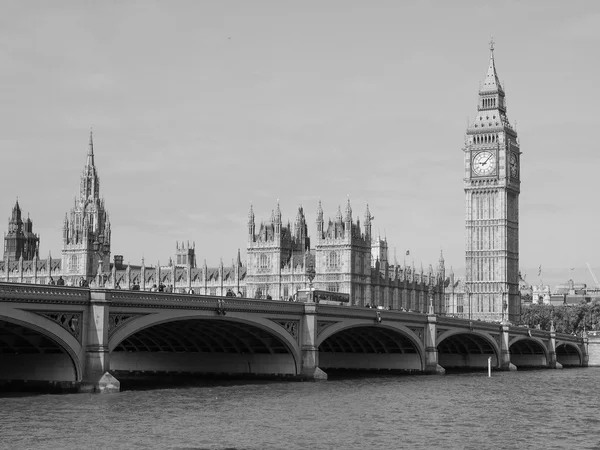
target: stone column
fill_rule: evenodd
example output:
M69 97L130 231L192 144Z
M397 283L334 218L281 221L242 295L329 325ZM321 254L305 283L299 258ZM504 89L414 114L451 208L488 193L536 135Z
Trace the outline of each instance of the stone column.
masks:
M549 357L548 364L548 368L555 369L561 369L563 368L561 364L557 362L556 353L556 332L552 323L550 334L550 338L548 342Z
M314 303L304 303L304 312L301 323L301 341L302 363L300 376L304 379L315 380L327 380L327 374L318 367L319 361L318 347L316 346L317 332L317 305Z
M120 388L120 382L108 372L110 365L109 361L108 336L109 312L111 298L109 292L102 289L90 290L90 298L86 316L84 320L83 329L84 336L83 375L80 387L80 392L118 392Z
M433 300L430 300L429 314L427 316L427 322L425 326L424 340L425 350L425 364L424 373L428 374L439 375L445 374L445 369L438 364L437 335L437 317L433 312Z
M502 323L500 326L500 355L498 363L498 369L508 371L516 371L517 367L511 363L510 358L509 343L510 337L509 333L510 329L510 325L507 323Z
M600 331L592 331L584 333L583 340L581 347L583 357L582 366L587 367L596 367L600 366Z

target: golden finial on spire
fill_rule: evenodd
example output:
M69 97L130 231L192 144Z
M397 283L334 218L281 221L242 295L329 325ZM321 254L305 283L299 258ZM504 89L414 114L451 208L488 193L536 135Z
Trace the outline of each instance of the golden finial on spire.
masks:
M490 51L493 52L494 50L494 46L495 42L494 41L493 36L491 36L489 44L490 46Z

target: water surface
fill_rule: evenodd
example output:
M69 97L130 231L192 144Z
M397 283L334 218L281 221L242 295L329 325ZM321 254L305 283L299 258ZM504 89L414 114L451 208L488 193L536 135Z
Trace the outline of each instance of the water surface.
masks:
M110 395L87 394L8 396L0 398L0 447L10 449L144 449L149 448L194 449L358 449L378 448L445 449L523 448L530 449L600 448L600 418L597 413L598 397L595 390L600 378L600 369L576 369L511 372L495 372L490 379L486 373L466 373L441 376L379 376L349 377L323 382L230 382L207 386L122 392Z

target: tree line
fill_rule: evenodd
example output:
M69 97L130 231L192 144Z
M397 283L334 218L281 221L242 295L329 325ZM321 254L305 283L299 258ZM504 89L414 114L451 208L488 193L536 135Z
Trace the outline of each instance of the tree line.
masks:
M559 333L576 334L581 334L584 330L597 330L600 326L600 301L595 301L573 305L564 305L556 306L545 304L533 304L522 309L521 321L521 325L525 325L531 328L537 328L549 331L553 320L555 331Z

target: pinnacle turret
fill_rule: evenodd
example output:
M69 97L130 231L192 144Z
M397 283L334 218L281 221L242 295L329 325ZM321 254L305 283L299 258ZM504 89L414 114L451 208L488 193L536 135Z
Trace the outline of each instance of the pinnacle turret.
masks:
M275 222L281 224L282 220L282 215L279 202L278 200L274 216Z
M371 214L369 209L369 205L367 203L364 218L364 234L366 239L370 240L371 238L371 222L374 217Z
M302 205L300 205L298 209L297 215L296 218L296 224L297 226L302 223L302 222L304 219L304 214Z
M488 69L486 77L482 86L480 92L503 92L497 73L495 65L494 54L494 43L493 38L490 42L490 57Z
M12 212L12 220L21 220L21 214L22 214L20 206L17 198L14 206Z
M88 149L87 157L86 166L91 167L95 166L94 165L94 161L93 142L93 137L92 130L90 130Z
M352 209L350 203L350 199L348 199L345 211L345 222L351 222L352 220Z
M342 207L338 206L338 210L336 216L336 222L342 222L342 217L341 208Z

